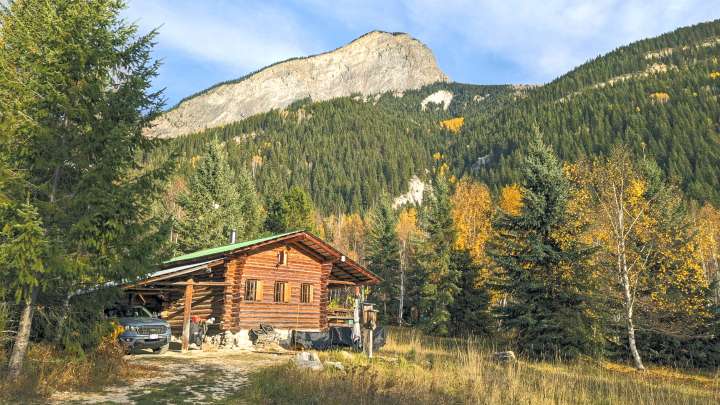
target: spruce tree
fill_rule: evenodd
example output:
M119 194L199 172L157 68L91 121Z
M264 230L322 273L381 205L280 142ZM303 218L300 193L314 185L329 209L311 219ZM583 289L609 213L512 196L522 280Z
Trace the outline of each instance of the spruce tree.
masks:
M420 276L419 301L420 323L430 334L447 335L450 329L450 314L449 310L459 289L457 285L460 276L458 270L451 265L451 259L455 234L451 212L451 204L447 180L442 173L438 173L435 177L431 191L425 193L420 226L427 236L419 248L418 257L418 263Z
M0 191L9 201L5 213L14 223L4 228L4 236L11 235L15 242L45 240L44 248L16 250L5 245L3 255L18 259L0 263L1 272L15 277L12 283L20 293L16 296L24 306L11 356L10 375L18 376L33 321L33 310L37 303L45 304L46 314L53 309L48 304L67 301L70 294L83 286L132 277L148 270L157 259L155 253L159 238L148 218L152 200L157 196L167 172L165 164L143 168L143 160L157 143L142 134L162 109L162 95L148 90L159 65L150 55L156 34L138 35L136 26L127 24L120 15L123 5L121 1L27 0L6 3L0 10L0 115L3 135L0 139L0 159L12 173L22 174L21 187ZM55 334L65 333L63 328L48 328ZM12 270L19 263L32 263L20 269ZM85 323L82 333L95 329ZM73 312L66 309L63 314L71 317Z
M317 231L314 218L315 214L315 209L312 201L308 194L300 187L294 186L286 194L279 196L272 196L268 198L267 207L267 217L265 221L265 229L274 233L278 233L302 229L313 232Z
M568 180L564 177L560 163L550 148L537 135L531 144L523 166L523 188L522 209L518 215L504 212L500 213L494 224L496 235L490 242L489 255L503 272L498 288L509 297L506 305L498 309L501 321L520 351L532 356L541 358L568 357L593 353L597 348L593 340L593 321L589 313L589 304L586 290L590 288L586 260L593 251L578 241L577 234L565 239L562 231L572 228L569 224L571 220L567 210L570 187Z
M460 276L458 284L459 290L449 310L451 317L451 332L456 336L471 335L489 335L493 330L495 324L490 312L490 295L487 288L478 284L482 268L479 264L474 262L469 250L453 250L450 265Z
M253 184L246 171L242 170L237 177L228 164L226 153L218 142L211 142L207 147L196 168L188 180L188 191L178 197L178 203L181 208L183 217L177 219L178 248L182 253L227 244L233 229L240 240L253 237L258 231L259 204Z
M382 304L380 308L383 320L397 319L397 315L400 290L400 246L396 230L397 217L388 200L384 197L379 204L369 213L370 226L367 235L366 249L367 253L366 259L368 269L380 276L383 280L378 286L373 288L371 298Z

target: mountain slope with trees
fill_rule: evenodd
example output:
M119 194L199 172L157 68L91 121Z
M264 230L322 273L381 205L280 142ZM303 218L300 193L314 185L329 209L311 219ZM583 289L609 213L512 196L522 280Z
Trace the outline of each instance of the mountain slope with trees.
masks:
M695 200L720 203L720 105L717 98L720 93L720 22L714 21L676 30L659 37L636 42L593 60L543 86L480 86L451 83L439 83L406 93L347 97L316 103L306 100L296 102L287 108L257 115L235 123L175 140L167 148L179 148L187 159L194 157L209 139L218 138L225 142L233 165L243 166L253 174L259 193L266 194L295 185L308 190L319 209L325 213L366 211L384 191L394 196L405 192L409 178L415 174L423 178L439 155L445 159L456 178L468 174L486 183L495 194L504 185L519 181L521 162L531 134L539 129L562 160L575 161L585 156L606 155L617 142L627 144L635 154L653 156L665 174ZM423 109L423 99L441 89L454 94L450 105L429 104Z
M584 156L607 155L617 143L627 144L636 155L653 156L666 176L678 183L691 199L720 203L720 105L717 100L720 93L720 20L679 29L656 38L639 41L591 61L546 85L529 90L527 97L509 105L494 115L478 114L467 118L461 136L465 141L459 142L447 154L457 159L455 167L461 172L471 172L491 185L517 182L529 135L538 127L563 160L574 161ZM476 165L478 156L489 156L482 165Z

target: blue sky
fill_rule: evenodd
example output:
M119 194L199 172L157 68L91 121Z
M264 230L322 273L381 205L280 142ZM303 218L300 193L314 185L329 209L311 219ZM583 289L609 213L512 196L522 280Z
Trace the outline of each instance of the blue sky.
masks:
M480 84L521 83L541 83L549 81L584 61L636 40L657 35L679 27L720 18L720 0L607 0L585 1L548 0L469 0L415 1L347 0L325 1L312 0L264 1L194 0L130 0L124 16L130 21L137 23L143 31L159 28L156 56L164 62L154 87L165 88L169 107L184 97L221 81L233 79L277 61L292 57L314 54L336 48L371 30L397 31L406 32L428 45L433 51L441 68L453 81Z

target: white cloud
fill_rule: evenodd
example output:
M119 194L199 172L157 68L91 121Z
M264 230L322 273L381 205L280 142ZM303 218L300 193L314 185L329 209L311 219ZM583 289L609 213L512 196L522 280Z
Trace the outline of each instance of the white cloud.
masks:
M127 14L130 19L138 19L144 28L163 24L159 40L162 46L169 46L199 59L246 71L291 57L316 53L342 45L332 34L337 32L359 34L371 29L408 32L427 43L438 54L453 58L453 62L473 65L473 56L492 55L507 62L530 82L546 81L599 54L636 40L657 35L677 27L720 17L717 0L599 0L592 1L548 0L399 0L394 2L386 0L294 0L288 3L270 1L220 2L164 1L132 1ZM472 55L466 59L458 50Z
M348 0L331 3L315 0L300 1L349 26L356 24L358 20L389 21L393 23L393 30L403 30L424 39L437 51L438 46L472 48L479 54L498 54L516 64L533 78L550 79L597 55L642 38L654 36L678 27L720 17L720 11L716 1L698 0L596 0L579 1L561 0L402 0L391 7L384 7L383 2L372 0ZM389 19L388 12L401 15Z
M280 8L261 2L241 6L233 2L135 1L131 1L125 15L128 20L136 22L146 31L153 28L160 27L158 40L161 46L171 48L210 63L217 63L228 69L244 71L253 70L278 61L297 56L301 56L317 51L313 46L316 42L306 34L301 24L294 15Z

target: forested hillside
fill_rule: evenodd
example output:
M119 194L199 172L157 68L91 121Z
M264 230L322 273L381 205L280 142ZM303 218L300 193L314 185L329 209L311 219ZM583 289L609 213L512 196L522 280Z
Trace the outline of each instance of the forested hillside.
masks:
M505 104L512 101L520 91L510 86L479 86L455 84L436 84L417 91L408 91L401 97L391 94L368 98L360 95L313 104L308 100L296 102L287 109L258 115L230 125L175 140L165 149L180 148L187 169L191 166L193 157L199 155L210 139L217 138L226 143L231 162L235 167L244 166L255 178L258 190L264 195L270 195L293 186L299 186L309 191L316 205L327 213L364 211L384 192L394 196L404 192L411 175L422 175L431 165L434 153L447 151L457 140L457 133L440 125L441 121L459 116L482 114L499 110ZM421 104L424 98L440 89L449 90L454 95L447 111L440 105L429 103L422 111Z
M437 84L403 94L386 94L372 98L359 96L314 103L309 100L296 103L286 110L274 111L177 140L170 147L179 146L188 162L211 137L226 141L232 163L252 171L260 192L266 194L281 187L297 185L309 190L316 205L326 213L364 211L385 191L394 196L404 192L411 175L423 176L438 152L447 161L456 177L471 173L497 193L500 186L518 181L518 166L529 136L537 130L553 146L561 159L573 161L583 156L606 154L615 143L624 142L636 153L652 156L671 179L678 182L692 199L720 203L720 106L717 101L720 90L720 22L716 21L679 29L656 38L640 41L590 61L550 83L540 87L482 86L455 84ZM422 99L439 90L449 90L454 96L447 110L433 103L421 108ZM440 121L462 116L465 123L456 128L441 126Z
M715 21L677 30L653 39L643 40L591 61L548 84L530 91L528 97L510 105L495 115L475 115L467 119L462 135L472 147L453 149L449 154L456 157L463 155L459 170L469 170L477 156L492 154L488 164L478 168L477 175L490 184L516 182L521 153L529 135L536 129L552 144L562 159L572 161L582 156L606 154L614 143L623 142L630 146L636 154L652 156L670 178L676 180L691 198L718 203L720 199L720 136L718 132L720 117L718 98L720 91L720 22Z

